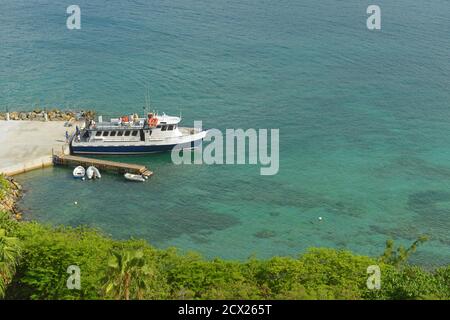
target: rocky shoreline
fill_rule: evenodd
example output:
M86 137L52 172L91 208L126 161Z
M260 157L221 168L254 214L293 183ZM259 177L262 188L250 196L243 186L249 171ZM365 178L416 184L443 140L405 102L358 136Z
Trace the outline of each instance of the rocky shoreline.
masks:
M0 175L0 211L6 212L10 214L13 219L20 220L22 219L22 213L18 210L17 205L17 201L21 198L22 194L22 187L14 178Z
M78 111L66 110L53 109L45 110L39 109L35 109L32 111L13 111L9 112L9 120L13 120L42 121L66 121L83 119L94 119L96 112L92 110L82 110ZM0 112L0 120L7 120L7 112Z

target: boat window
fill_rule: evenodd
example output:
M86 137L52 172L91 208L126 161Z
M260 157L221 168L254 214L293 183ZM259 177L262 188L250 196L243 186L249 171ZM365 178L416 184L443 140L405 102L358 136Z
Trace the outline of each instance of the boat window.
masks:
M174 126L173 124L173 126L174 131L177 127L176 123Z
M101 136L102 132L101 131L97 131L96 134L96 136Z
M116 136L116 131L112 131L110 135L111 136Z
M157 125L156 128L161 128L161 125Z
M139 131L134 130L136 131L132 131L132 136L137 136L138 132Z
M130 136L130 134L131 132L127 130L127 132L126 130L124 135L126 136Z
M103 134L103 136L108 136L109 135L109 131L104 131Z
M124 131L123 133L123 131L118 131L117 134L117 136L123 136Z
M166 131L167 130L167 126L166 125L162 125L164 126L161 126L161 131Z
M173 130L173 125L169 125L168 128L168 130Z

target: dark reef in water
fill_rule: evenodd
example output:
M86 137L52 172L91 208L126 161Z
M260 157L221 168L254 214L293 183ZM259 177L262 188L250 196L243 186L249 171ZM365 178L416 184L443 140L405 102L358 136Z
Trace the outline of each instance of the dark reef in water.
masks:
M420 192L411 194L408 198L407 207L411 210L419 214L450 214L450 206L448 208L439 208L437 203L447 202L450 204L450 193L442 191L435 191L431 190L431 191Z
M164 215L165 223L157 228L157 232L151 235L152 241L164 241L178 237L184 234L188 235L194 240L203 242L208 241L204 235L207 235L209 231L213 231L224 230L240 223L238 218L234 216L226 214L218 214L204 210L204 211L187 210L182 212L168 214L165 212L159 212L154 214L157 216ZM154 217L158 220L162 220L163 219Z
M254 236L257 238L263 239L275 237L276 235L277 234L273 231L269 230L262 230L260 231L255 233Z

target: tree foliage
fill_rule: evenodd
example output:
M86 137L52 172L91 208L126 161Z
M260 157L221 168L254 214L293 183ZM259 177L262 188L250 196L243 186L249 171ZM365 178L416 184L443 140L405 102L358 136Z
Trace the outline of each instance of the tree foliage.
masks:
M11 282L15 273L17 264L18 264L21 252L18 239L16 238L7 236L6 230L0 228L0 298L3 298L5 294L7 285Z
M121 300L119 299L130 300L130 298L143 299L147 288L148 288L147 284L151 279L154 274L154 271L146 260L142 249L131 250L123 249L116 249L112 251L108 261L108 267L106 277L103 281L105 282L104 290L105 296L112 296L114 299Z
M298 257L276 257L266 260L251 258L245 261L233 261L218 259L206 260L196 253L181 254L174 248L162 250L153 247L143 240L118 241L103 235L97 230L87 228L53 227L33 222L17 222L10 219L8 215L0 213L0 295L8 299L243 299L450 299L450 265L432 271L408 264L407 259L426 239L420 238L407 248L397 247L389 240L382 256L378 258L356 255L348 251L322 248L312 248ZM369 265L379 265L381 272L381 290L369 290L366 285ZM81 271L81 290L72 290L67 287L67 267L77 265Z
M410 247L406 248L401 245L397 248L395 248L394 240L387 240L385 250L383 254L380 258L380 261L397 267L401 267L402 265L406 264L410 256L416 251L418 246L424 243L430 239L426 236L421 236L411 244Z
M181 254L175 249L158 250L139 240L117 241L101 235L98 231L84 228L51 227L29 222L9 225L9 229L20 242L23 258L7 291L7 298L34 299L450 299L450 267L430 271L403 263L401 268L397 267L399 259L387 259L385 263L374 258L352 254L348 251L320 248L312 248L297 258L285 257L276 257L266 260L251 258L246 261L229 261L221 259L206 260L196 253ZM381 290L369 290L366 286L367 266L380 265L382 277ZM78 265L81 270L81 290L69 290L66 285L68 275L66 271L69 265Z

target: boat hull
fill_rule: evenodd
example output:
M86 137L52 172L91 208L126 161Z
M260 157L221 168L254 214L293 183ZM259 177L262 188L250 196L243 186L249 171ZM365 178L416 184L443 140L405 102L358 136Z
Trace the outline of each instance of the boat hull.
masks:
M99 171L96 167L90 165L86 171L86 175L89 180L92 179L100 179L101 177L101 175Z
M139 175L127 173L123 175L127 180L137 182L144 182L147 180L141 175Z
M181 149L193 149L199 147L201 144L203 139L200 139L182 144L154 145L132 145L128 144L118 145L97 145L93 146L77 145L71 145L71 154L84 154L115 155L121 155L146 154L164 152L172 151L174 148Z
M81 166L77 166L73 171L73 176L74 178L79 179L84 178L85 174L86 174L86 170Z

